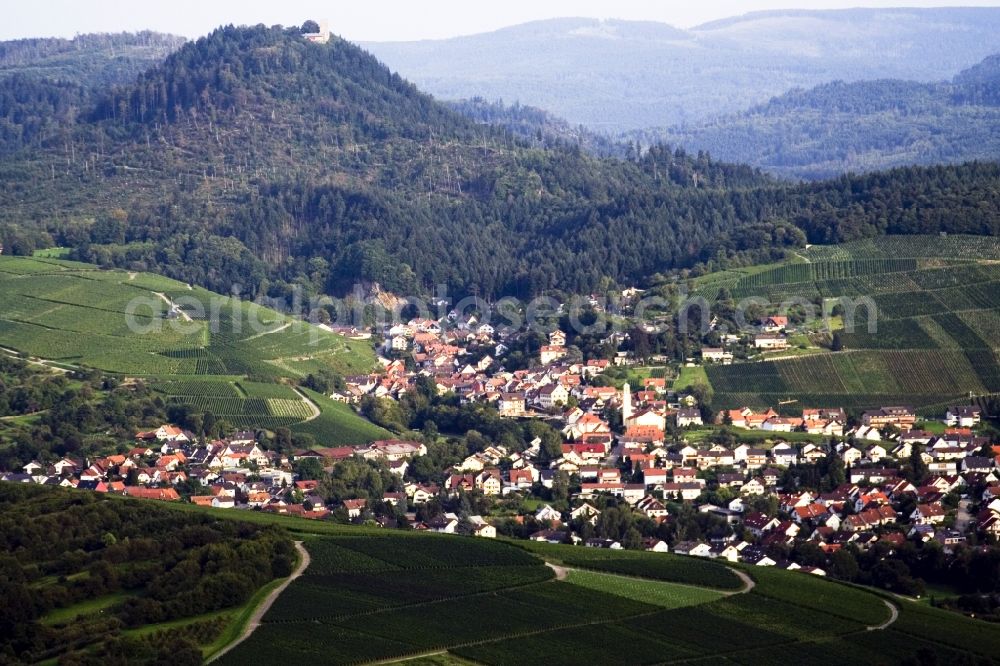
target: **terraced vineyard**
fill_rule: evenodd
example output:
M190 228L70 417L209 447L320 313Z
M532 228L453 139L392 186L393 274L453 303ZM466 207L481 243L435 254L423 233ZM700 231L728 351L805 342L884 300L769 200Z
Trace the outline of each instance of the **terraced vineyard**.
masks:
M723 285L734 299L764 298L776 306L793 298L819 305L827 299L855 298L846 318L847 327L839 333L843 352L755 363L707 367L718 408L785 404L784 410L795 412L805 405L821 404L859 409L893 403L911 404L930 413L941 411L950 402L968 400L970 394L982 395L1000 392L1000 241L994 238L965 236L937 237L884 237L835 246L812 246L791 263L770 267L755 267L746 275L733 270L697 280L694 290L713 298L719 295Z
M558 547L429 534L383 532L356 536L345 529L341 535L306 537L312 564L278 599L249 638L222 657L223 664L268 664L292 661L322 664L342 664L398 660L433 655L447 663L453 657L485 664L629 664L682 662L717 663L901 663L920 655L921 663L964 663L991 659L1000 647L1000 631L994 626L897 599L889 602L900 611L896 620L881 595L804 574L751 567L746 570L757 584L750 590L724 565L713 561L654 554ZM620 562L647 562L647 579L572 569L559 581L537 556L561 562L576 559L619 569ZM695 571L715 573L708 579L737 581L736 589L724 594L715 589L647 580L651 572L668 579L688 579Z
M350 407L340 402L335 401L323 395L307 389L302 389L302 393L321 410L320 416L313 420L294 425L291 429L297 433L312 435L319 442L328 442L332 444L354 444L388 438L392 435L386 430L358 417Z
M48 258L0 257L0 347L69 366L89 367L120 375L145 379L170 402L210 411L236 428L299 427L318 420L313 432L322 435L321 443L361 443L390 435L357 416L352 410L320 408L285 384L315 370L326 369L344 373L368 372L374 365L373 349L260 306L217 295L161 276L102 270L95 266Z

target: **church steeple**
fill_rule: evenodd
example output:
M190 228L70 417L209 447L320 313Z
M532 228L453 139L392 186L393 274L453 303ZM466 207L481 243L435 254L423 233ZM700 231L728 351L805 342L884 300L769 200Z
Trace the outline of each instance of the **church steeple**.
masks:
M622 409L622 417L623 421L627 421L633 414L630 385L627 381L623 386Z

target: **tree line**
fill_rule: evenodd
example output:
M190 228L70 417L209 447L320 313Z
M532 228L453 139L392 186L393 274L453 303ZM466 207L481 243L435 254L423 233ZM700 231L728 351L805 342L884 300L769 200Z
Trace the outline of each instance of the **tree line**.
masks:
M122 648L122 630L239 606L268 581L290 574L296 557L291 540L280 528L248 524L197 513L180 512L155 502L127 500L98 494L11 483L0 484L0 593L5 602L0 607L0 655L11 663L29 663L57 657L75 663L89 663L94 655ZM200 663L200 652L188 637L172 645L154 636L149 642L139 641L141 663L161 663L176 649L179 663ZM47 613L110 595L121 597L99 613L87 613L69 622L44 622ZM222 627L201 627L209 635L218 633Z

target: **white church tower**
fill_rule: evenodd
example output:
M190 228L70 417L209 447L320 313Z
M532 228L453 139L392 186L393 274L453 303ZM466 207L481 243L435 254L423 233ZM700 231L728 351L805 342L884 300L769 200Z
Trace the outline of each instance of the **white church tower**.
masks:
M622 408L622 416L623 422L632 417L633 411L630 386L628 382L626 382L623 387Z

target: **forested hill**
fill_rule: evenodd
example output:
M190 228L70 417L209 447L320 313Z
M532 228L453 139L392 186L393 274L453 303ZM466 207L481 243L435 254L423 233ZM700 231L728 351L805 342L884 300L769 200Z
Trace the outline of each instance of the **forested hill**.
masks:
M52 134L61 126L73 122L78 114L92 106L98 93L108 86L131 83L141 73L158 64L186 41L181 37L146 31L138 33L96 34L79 35L72 39L47 38L27 39L0 42L0 154L32 145L37 137Z
M747 111L692 126L634 132L629 136L641 142L672 141L693 150L707 150L716 158L752 164L778 175L814 179L852 171L859 172L916 164L957 163L973 159L1000 159L1000 56L992 56L947 82L929 83L900 80L877 80L848 83L839 81L804 90L798 88Z
M480 124L497 125L505 128L531 146L545 148L577 146L592 155L600 157L626 157L630 146L606 134L593 131L581 125L575 126L545 110L520 104L506 105L501 100L489 101L479 97L470 99L445 102L449 107Z
M130 84L104 90L94 103L62 116L3 113L13 129L38 128L0 147L0 239L7 252L24 253L39 245L57 244L76 248L76 259L162 273L224 292L250 275L259 277L243 291L284 295L295 282L322 283L329 292L342 293L359 280L377 281L394 292L420 292L445 283L453 294L532 295L551 290L584 293L609 285L640 282L655 272L707 262L776 259L790 246L896 231L995 233L1000 229L997 168L991 165L895 172L801 188L779 183L754 170L659 146L631 159L596 159L571 142L534 143L503 128L474 122L424 94L357 47L336 37L326 44L308 43L297 28L224 28L183 47ZM39 94L53 105L71 108L53 87ZM30 98L32 89L26 84L16 92Z
M72 39L50 38L22 39L0 42L0 78L15 74L56 81L69 82L85 87L129 83L140 73L161 62L186 41L183 37L147 31L137 33L93 34L78 35Z

